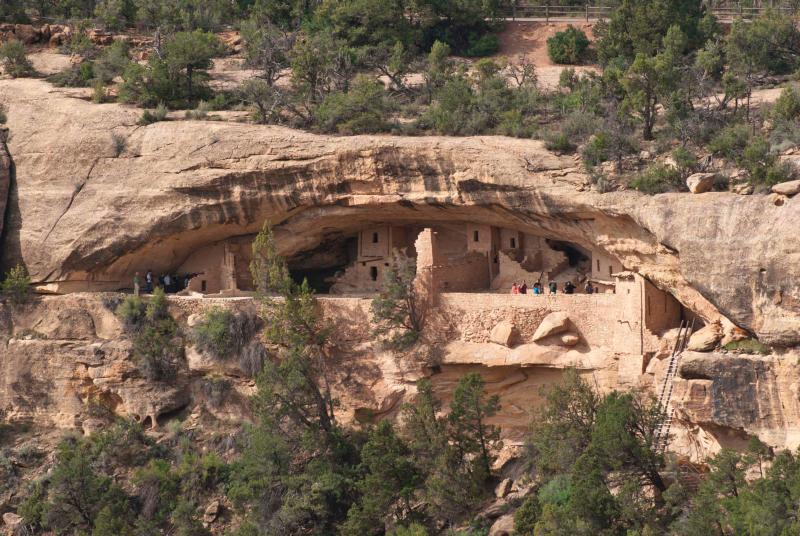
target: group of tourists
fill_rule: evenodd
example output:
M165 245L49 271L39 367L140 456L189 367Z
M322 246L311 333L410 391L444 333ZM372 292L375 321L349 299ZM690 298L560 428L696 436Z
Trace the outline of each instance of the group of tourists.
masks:
M521 283L517 282L512 283L511 294L528 294L529 288L526 282L522 281ZM545 288L538 280L530 289L533 295L546 294ZM563 294L575 294L576 286L570 281L566 281L563 285ZM554 281L549 281L547 288L550 294L556 294L558 290L558 284ZM596 290L590 281L587 282L584 288L586 294L592 294L596 292Z
M152 270L147 270L144 279L144 286L143 291L146 293L152 293L155 288L161 288L167 293L173 293L178 292L188 287L190 279L197 274L187 274L180 278L179 276L171 274L156 275ZM136 272L134 276L134 294L139 296L141 289L142 291L140 273Z

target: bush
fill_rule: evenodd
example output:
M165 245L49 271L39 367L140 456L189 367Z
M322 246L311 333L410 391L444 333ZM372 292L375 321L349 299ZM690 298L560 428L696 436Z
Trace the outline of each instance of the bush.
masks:
M724 345L724 349L735 352L749 354L769 355L772 352L770 348L754 338L747 338L742 340L730 342Z
M584 62L588 56L590 42L585 33L569 24L566 30L557 33L552 37L547 40L547 48L549 57L554 63L563 64L578 64Z
M0 125L5 124L7 121L7 108L4 104L0 103Z
M736 161L740 159L751 138L751 129L748 125L741 123L737 123L724 128L715 136L710 141L708 147L711 152L717 155Z
M566 153L574 151L576 147L567 135L567 134L561 131L556 131L547 133L544 138L545 142L545 149L558 153Z
M800 96L797 91L793 86L789 86L782 91L780 96L775 102L771 112L772 117L776 120L790 121L796 119L800 114Z
M635 189L651 195L654 194L683 190L685 186L680 173L676 169L659 164L651 166L641 175L630 182L630 186Z
M31 281L25 270L21 265L17 265L16 267L12 268L6 273L4 281L0 285L0 291L5 298L16 304L20 304L24 303L29 299L31 291L30 287Z
M231 327L233 323L233 314L229 310L218 307L214 307L203 314L203 318L193 327L192 340L196 347L202 352L219 359L227 357L232 352L232 340Z
M137 124L144 126L165 120L167 115L168 111L166 107L162 102L153 110L144 110Z
M47 77L47 81L58 87L89 87L92 83L95 77L94 70L94 64L90 61L84 61L81 63L73 66L63 71L54 74Z
M187 110L185 113L185 118L191 120L202 120L208 118L208 113L211 107L207 102L201 101L198 105L194 110Z
M230 356L239 354L253 337L258 328L257 321L253 316L243 313L234 313L229 310L218 307L213 307L204 313L200 321L193 327L191 339L198 350L216 359L224 359Z
M678 170L682 177L686 177L697 169L698 163L696 156L684 147L677 147L672 154L672 158L676 165Z
M114 157L119 157L124 151L127 144L127 139L124 135L116 133L112 133L111 137L113 148Z
M123 74L131 62L129 55L129 45L124 41L114 41L109 47L105 49L98 59L94 63L94 72L96 78L106 84L111 83L114 78Z
M337 132L343 134L375 133L388 130L389 126L386 118L392 110L392 106L381 83L365 75L360 75L355 78L349 91L335 93L328 95L315 112L315 118L318 128L324 132Z
M150 380L162 380L172 378L175 374L177 361L181 356L182 346L175 341L178 334L177 324L168 312L166 296L162 288L157 288L148 302L144 302L139 296L128 296L117 309L116 313L122 321L126 331L133 335L133 356L142 374Z
M26 55L24 46L20 41L13 40L0 45L0 63L3 66L5 73L14 78L29 76L35 73L33 67Z
M146 316L146 305L142 299L138 296L128 296L116 309L115 313L120 318L126 331L130 332L134 332L138 331L144 323Z
M266 350L259 340L253 340L239 352L239 367L244 374L250 377L256 377L262 370L267 358L267 354Z
M583 149L581 154L583 162L587 169L591 169L599 164L608 160L611 158L610 149L610 140L608 135L604 132L599 132L590 139Z
M465 50L464 55L468 57L480 57L493 55L499 51L500 47L500 41L496 34L482 34L480 37L471 36L468 48Z
M93 103L98 104L105 102L106 98L106 88L104 84L97 79L93 85L92 97L91 98Z

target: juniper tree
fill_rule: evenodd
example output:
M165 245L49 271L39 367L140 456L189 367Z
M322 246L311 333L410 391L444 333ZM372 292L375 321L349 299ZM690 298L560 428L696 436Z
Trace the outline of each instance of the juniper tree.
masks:
M417 341L423 329L427 313L427 296L421 282L417 285L416 278L416 261L402 252L394 250L389 268L385 272L382 292L372 301L371 308L375 325L375 331L376 335L383 337L393 346L399 348L405 348Z

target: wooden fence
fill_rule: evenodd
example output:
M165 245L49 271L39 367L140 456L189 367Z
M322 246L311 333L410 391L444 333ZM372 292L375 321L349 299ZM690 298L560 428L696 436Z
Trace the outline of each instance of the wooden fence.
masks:
M522 2L513 2L503 10L501 17L509 20L526 19L548 21L583 21L587 22L608 19L616 8L612 6L556 6L533 4ZM748 19L755 18L767 10L771 9L787 16L793 16L797 14L797 9L783 5L771 7L767 6L757 7L747 7L739 5L732 5L724 7L713 7L707 10L721 21L729 22L739 18Z

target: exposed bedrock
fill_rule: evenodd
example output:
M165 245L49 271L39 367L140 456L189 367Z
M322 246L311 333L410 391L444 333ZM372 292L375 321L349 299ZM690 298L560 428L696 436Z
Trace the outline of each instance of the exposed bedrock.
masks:
M9 198L3 257L4 267L21 261L41 287L62 291L120 286L136 269L173 270L195 249L223 239L256 232L266 219L275 224L283 254L300 255L329 240L373 223L467 221L516 229L603 250L619 260L626 269L639 272L710 322L729 320L771 344L800 344L800 239L800 195L790 199L717 193L647 196L632 192L600 194L587 189L587 178L573 157L553 155L540 142L496 137L452 138L437 137L407 138L385 136L323 137L284 128L217 122L177 121L136 126L140 111L113 104L96 105L75 98L38 80L0 81L0 100L9 105L10 151L16 166L16 186ZM125 140L124 149L118 153L112 135Z
M769 444L785 446L792 449L800 445L800 394L798 382L798 355L794 351L783 355L755 356L709 353L686 352L683 357L674 391L673 400L679 419L699 426L712 435L719 435L717 441L730 444L732 438L737 437L743 443L751 435L757 436Z

